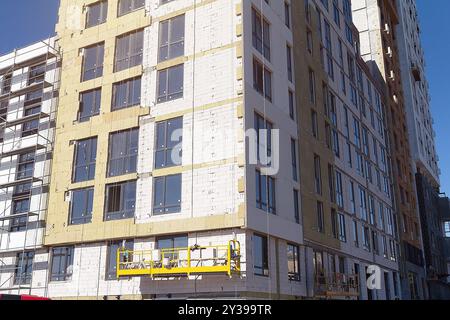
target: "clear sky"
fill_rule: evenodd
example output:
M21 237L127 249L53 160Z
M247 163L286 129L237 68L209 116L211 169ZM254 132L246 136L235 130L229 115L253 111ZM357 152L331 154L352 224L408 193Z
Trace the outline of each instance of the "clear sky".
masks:
M450 195L450 99L445 95L450 94L450 0L417 0L422 28L422 41L426 52L427 68L427 74L430 86L432 98L432 111L435 121L435 128L437 135L437 146L442 172L441 180L442 190ZM0 53L6 53L18 47L22 47L50 36L54 34L54 26L57 20L57 9L59 0L1 0L0 9Z
M435 122L434 126L437 134L437 149L440 159L440 165L442 173L441 178L442 191L450 195L450 100L447 94L450 96L450 0L417 0L418 7L422 31L422 42L426 56L426 68L432 99L432 112Z
M15 48L20 48L54 35L55 31L55 24L57 20L57 8L60 0L0 0L0 55L9 52Z

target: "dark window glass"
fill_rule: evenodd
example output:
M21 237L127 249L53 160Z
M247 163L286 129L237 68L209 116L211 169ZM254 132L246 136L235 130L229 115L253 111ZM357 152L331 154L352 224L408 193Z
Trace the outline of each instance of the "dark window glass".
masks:
M100 111L101 101L101 88L100 88L89 91L80 94L80 107L78 115L78 121L81 122L88 121L92 117L98 115Z
M169 251L171 251L171 249L177 249L188 248L188 236L182 235L178 236L168 237L157 238L156 244L157 248L163 252L161 252L162 258L167 258L170 260L177 260L178 258L177 254ZM169 252L164 252L164 249L168 249Z
M91 180L93 180L95 176L96 165L97 143L97 137L79 141L76 143L75 152L75 158L73 172L73 182L81 182Z
M35 83L39 83L44 81L45 79L46 63L30 67L30 69L28 75L28 85L31 85Z
M35 119L30 121L26 122L22 125L22 132L21 137L26 137L37 134L39 130L39 119ZM41 111L41 106L39 105L37 106L29 107L25 107L24 113L24 117L35 115L40 113Z
M105 218L107 221L112 220L128 219L134 217L136 201L136 181L129 181L131 182L126 182L108 185L107 184L106 191L106 207Z
M124 70L142 64L143 53L144 30L139 30L118 37L116 41L115 58L114 71L116 72Z
M106 1L101 1L96 3L95 3L87 7L86 24L86 28L87 28L102 24L102 23L106 22L107 16L107 12L108 2Z
M256 275L265 276L269 276L269 272L268 251L268 242L267 237L263 236L255 235L253 237L253 253L254 271Z
M159 41L159 61L164 61L178 57L184 55L185 28L185 15L180 15L180 16L160 22Z
M139 139L139 130L138 128L111 134L110 136L108 170L108 176L112 177L126 174L135 173L137 168L138 143Z
M183 64L158 71L158 90L157 95L158 103L164 102L177 99L183 97L184 70L184 65Z
M288 244L287 247L288 270L288 277L290 281L300 281L301 278L300 273L300 256L299 247L295 245Z
M143 8L145 5L145 0L119 0L118 9L118 16L121 16L136 10Z
M14 280L14 285L28 285L32 283L32 279L34 252L26 252L24 253L19 253L17 256L17 260L15 273Z
M182 177L179 173L179 175L174 175L162 177L155 178L154 183L154 194L153 213L157 215L165 214L178 213L181 211L181 203L182 181Z
M85 81L97 78L103 76L104 49L104 43L100 43L86 48L84 48L83 61L82 77L82 81Z
M50 281L68 281L71 279L73 271L73 263L74 247L58 247L52 249L52 259Z
M178 166L182 164L181 160L182 152L182 140L183 118L182 117L160 122L156 123L156 137L155 160L155 168L158 169L167 167Z
M124 241L115 241L110 243L108 247L108 255L107 270L106 274L107 280L116 280L117 278L117 252L120 248L124 248L130 251L133 251L134 247L134 241L132 240L128 240ZM122 254L121 258L121 262L126 262L124 261L124 257Z
M89 188L87 189L82 189L73 191L72 196L70 214L70 224L73 225L86 224L92 221L93 202L94 192L94 188Z
M113 111L140 105L141 101L141 77L138 77L121 82L113 84L113 96L112 109Z

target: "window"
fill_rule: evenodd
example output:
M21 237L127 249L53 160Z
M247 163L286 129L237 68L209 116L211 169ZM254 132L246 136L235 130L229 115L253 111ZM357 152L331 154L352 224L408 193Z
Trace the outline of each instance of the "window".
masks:
M35 135L38 133L39 129L39 119L34 119L24 123L22 126L22 135L21 133L22 138L30 136ZM26 117L39 114L41 111L41 105L36 105L38 106L26 106L24 110L24 117Z
M363 235L363 246L365 250L370 252L370 231L368 227L364 226L363 225L362 231L363 229L362 237Z
M91 180L93 180L95 176L96 165L97 143L97 137L83 140L76 142L75 149L75 157L72 180L75 183Z
M317 139L319 138L318 123L318 119L317 112L313 110L311 110L311 120L312 132L313 136Z
M336 193L336 202L339 207L342 208L344 207L344 197L343 192L342 175L340 172L336 171L335 174Z
M25 95L24 104L25 107L29 107L38 103L42 101L43 93L43 89L38 89L28 93Z
M359 187L360 195L360 216L364 221L368 221L367 202L367 195L365 190L361 187Z
M178 248L178 249L185 248L189 248L188 239L188 235L181 235L177 236L163 237L156 239L156 249L161 250L162 258L167 258L172 261L178 259L178 253L173 252L173 249Z
M161 177L154 178L154 189L153 210L153 214L158 215L178 213L181 212L182 190L182 177L182 174L173 175Z
M115 55L114 68L114 72L121 71L132 67L137 66L142 64L143 56L143 50L144 30L139 30L119 36L116 40Z
M295 110L294 97L294 93L290 90L288 91L289 107L289 114L291 119L295 121Z
M159 41L159 60L160 62L172 59L184 55L185 35L185 15L181 15L176 17L160 22Z
M359 247L359 243L358 228L358 222L355 220L353 220L353 239L355 247Z
M373 250L375 254L379 254L379 249L378 236L377 232L373 230L372 233L372 238Z
M106 276L107 280L117 280L117 253L119 249L123 248L133 252L134 248L134 240L124 240L122 241L114 241L109 243L107 257L108 255L107 265L107 269ZM121 257L121 263L125 262L123 254Z
M103 76L104 49L104 43L100 43L83 49L83 60L82 77L82 81L86 81L94 79Z
M444 237L446 238L450 238L450 221L445 221L444 224Z
M383 255L384 258L388 258L388 250L387 239L385 235L383 235L381 239L382 239L382 243Z
M183 97L184 71L184 65L183 64L175 66L162 70L158 71L158 88L157 97L158 103L166 102L177 99Z
M102 24L102 23L106 22L107 16L108 2L106 1L101 1L88 6L87 7L86 24L86 28L87 28Z
M307 30L307 36L306 34L307 40L307 48L310 54L314 53L313 52L313 39L312 32L309 30Z
M114 111L122 109L140 105L141 101L141 77L137 77L135 78L116 83L113 84L113 94L112 111Z
M322 184L321 169L321 165L320 158L318 155L314 155L314 166L315 186L315 190L318 195L321 195L322 193Z
M288 277L290 281L299 281L301 280L300 269L300 254L299 247L296 245L288 244L287 247L288 272Z
M8 100L6 101L0 101L0 125L1 123L0 130L0 142L1 144L4 140L4 135L5 131L4 124L7 120L8 114L9 101Z
M30 252L20 253L17 255L15 274L14 279L14 285L30 285L32 281L33 263L34 256L34 252Z
M29 68L28 79L28 86L29 86L36 83L40 83L44 81L45 79L46 64L44 63L43 63Z
M257 60L255 58L253 61L253 84L255 90L264 96L267 100L272 101L272 73Z
M309 88L310 102L313 104L315 104L316 100L315 76L314 71L310 69L309 72Z
M271 57L270 52L270 24L266 20L262 18L261 14L257 12L253 7L252 9L252 37L253 47L259 52L268 60L270 61Z
M135 173L137 168L138 143L139 137L139 128L131 129L110 134L109 145L108 170L108 177L113 177L133 173Z
M294 206L294 213L295 221L298 223L300 223L300 219L299 204L299 194L298 190L294 190L293 192Z
M254 243L253 251L253 255L254 269L255 275L264 276L269 276L268 250L268 241L267 237L258 235L254 235L253 243Z
M284 5L285 11L284 9L285 13L285 24L289 29L291 26L290 9L290 7L289 3L285 2Z
M345 242L347 241L346 224L345 219L345 215L341 213L339 213L337 217L338 217L338 237L340 241Z
M293 73L292 56L292 48L288 45L286 46L287 58L287 67L288 79L291 83L293 80Z
M106 211L105 218L106 221L115 220L134 218L136 199L136 181L129 181L115 184L107 185L106 188L106 203L105 207Z
M92 117L97 115L100 113L101 99L101 88L87 91L80 94L80 105L78 115L78 121L83 122L87 121Z
M94 193L94 188L89 188L87 189L82 189L73 191L72 194L71 204L70 211L70 225L78 225L90 223L92 220L93 203Z
M178 166L182 164L182 150L183 128L183 117L172 119L156 123L156 135L155 158L155 168L158 169L175 166Z
M321 233L325 232L324 218L324 214L323 203L321 202L317 202L316 212L317 216L317 231Z
M16 170L16 180L21 180L33 177L35 160L35 154L34 152L30 152L28 153L22 154L18 156L18 160Z
M10 93L11 89L12 79L12 74L10 73L6 74L4 74L3 77L1 84L0 91L1 95L5 95Z
M293 180L296 181L298 181L298 177L297 160L297 153L296 140L292 139L291 140L291 150L292 168Z
M30 209L30 198L29 196L26 198L21 198L13 199L11 207L12 207L12 211L11 214L12 216L16 215L25 214L29 213ZM11 232L15 232L26 231L28 226L28 218L27 216L23 216L21 217L12 219L9 227L9 231Z
M263 161L265 165L270 165L271 161L272 151L272 136L273 124L269 121L260 115L255 112L255 120L254 126L257 133L257 158L259 161L264 160L265 156L267 157L267 161ZM265 134L267 131L267 135Z
M119 0L118 9L118 15L119 17L136 10L143 8L145 5L145 0Z
M256 204L257 208L272 214L276 214L276 210L275 179L271 176L262 175L260 171L256 170Z
M68 281L71 279L73 270L74 247L59 247L57 248L53 248L52 251L51 272L50 281Z

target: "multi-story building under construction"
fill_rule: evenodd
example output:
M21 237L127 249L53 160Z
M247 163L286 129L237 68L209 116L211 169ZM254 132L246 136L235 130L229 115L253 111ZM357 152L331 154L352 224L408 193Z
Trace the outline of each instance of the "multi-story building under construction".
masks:
M211 297L297 298L306 295L303 240L299 209L299 184L294 69L292 57L293 41L290 2L242 1L140 0L74 1L62 0L60 6L57 32L63 58L58 118L56 124L56 142L44 246L51 252L47 296L57 298L104 299ZM259 149L268 150L276 175L270 175L262 158L251 156ZM264 130L278 129L276 135L267 139L254 134L253 128Z
M59 85L60 59L53 37L0 56L0 205L0 293L29 294L44 294L48 255L43 246L43 240L48 203L50 178L54 146L54 139Z

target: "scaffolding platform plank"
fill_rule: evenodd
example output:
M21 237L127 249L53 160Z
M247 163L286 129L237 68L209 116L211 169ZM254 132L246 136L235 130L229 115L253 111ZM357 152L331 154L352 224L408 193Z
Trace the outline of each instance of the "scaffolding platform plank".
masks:
M44 145L38 144L36 145L35 145L14 150L2 153L0 153L0 159L7 158L13 156L18 155L37 150L41 150L46 148Z
M30 178L22 179L6 183L2 184L0 184L0 189L6 189L12 187L18 186L23 184L30 183L38 182L42 181L41 179L33 177Z
M12 64L8 67L4 68L0 70L0 74L2 74L24 68L31 65L37 64L41 62L44 62L50 59L56 58L57 57L57 53L50 50L43 54L33 58L25 60L22 62Z
M0 96L0 101L12 99L26 94L27 93L32 92L41 88L45 89L46 88L52 87L51 83L47 81L43 81L35 83L34 83L18 90L12 91L10 93L4 94Z
M40 119L49 117L49 114L43 112L39 112L41 113L38 113L20 118L12 121L6 122L6 127L11 127L23 124L27 122Z
M0 221L4 221L11 220L24 217L37 216L38 216L38 214L33 212L26 212L28 213L14 214L15 215L2 216L0 217Z

